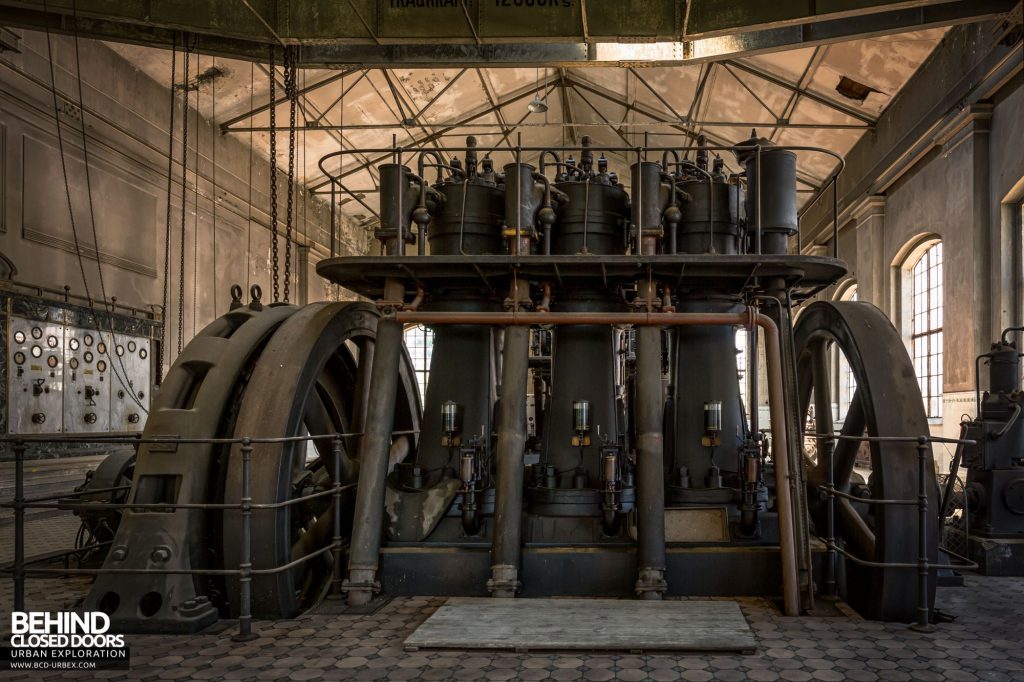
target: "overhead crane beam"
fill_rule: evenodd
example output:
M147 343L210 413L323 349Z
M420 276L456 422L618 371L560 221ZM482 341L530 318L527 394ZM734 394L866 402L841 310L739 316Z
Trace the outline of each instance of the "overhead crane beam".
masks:
M587 4L585 18L579 1L519 7L503 2L477 2L469 13L460 3L437 3L445 6L408 7L402 0L338 2L334 0L251 0L211 4L197 0L169 3L149 1L112 3L102 0L49 0L45 6L41 0L0 0L5 26L77 33L83 37L169 47L177 33L188 32L198 52L247 59L265 60L268 45L301 44L300 67L500 66L547 65L562 66L661 66L711 61L933 27L981 21L1005 15L1017 5L1016 0L916 0L898 3L846 0L812 4L803 0L739 3L723 0L689 3L689 12L680 13L677 0L624 0Z

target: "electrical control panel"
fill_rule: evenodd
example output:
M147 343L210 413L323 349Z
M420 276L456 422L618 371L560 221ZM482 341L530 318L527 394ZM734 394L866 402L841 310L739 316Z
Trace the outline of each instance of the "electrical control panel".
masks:
M11 326L9 337L9 388L8 392L9 418L9 431L13 433L37 434L58 433L62 431L63 381L63 326L51 322L21 319Z
M154 341L159 324L151 319L98 312L69 304L29 300L25 297L4 295L4 327L6 383L6 432L14 434L97 433L121 433L142 431L148 414L153 381Z
M148 412L150 403L151 366L152 366L150 341L146 338L121 334L114 334L110 364L113 378L110 384L110 430L118 432L137 431L141 429L145 416Z

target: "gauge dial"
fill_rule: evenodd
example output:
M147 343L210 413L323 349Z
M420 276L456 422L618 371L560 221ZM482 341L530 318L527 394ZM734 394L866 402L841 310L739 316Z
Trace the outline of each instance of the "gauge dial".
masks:
M49 355L47 359L47 365L52 369L58 366L59 361L56 355Z
M147 349L143 348L139 350L139 354L140 358L145 359L148 355Z
M47 338L47 343L48 347L53 348L57 348L59 342L56 336L50 334Z
M15 352L13 357L16 364L20 365L24 363L26 359L26 357L24 353L20 351Z
M40 339L43 333L41 327L32 327L31 334L34 339Z
M91 334L86 334L83 339L85 346L90 347L93 345L93 338Z
M73 357L69 360L69 365L72 370L76 370L79 366L79 362L77 358Z
M37 345L33 345L31 349L31 355L35 358L39 358L42 354L42 348Z
M117 345L115 351L118 357L119 357L123 356L125 352L125 348L121 345Z
M26 339L26 334L22 331L19 330L14 333L14 341L19 344L23 344Z
M80 341L76 338L72 338L69 342L69 349L73 351L77 351L80 346Z
M91 363L93 360L93 353L90 351L86 351L84 354L84 359L86 363Z
M128 351L131 352L135 352L137 347L137 345L135 341L129 341L127 345Z
M97 363L97 369L100 373L105 372L107 367L107 363L103 360L99 360Z
M106 346L104 342L99 342L96 347L97 352L102 355L102 354L106 354Z

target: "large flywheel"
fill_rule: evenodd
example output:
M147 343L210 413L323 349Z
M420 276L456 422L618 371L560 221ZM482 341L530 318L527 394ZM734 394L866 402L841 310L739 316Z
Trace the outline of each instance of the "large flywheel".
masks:
M378 316L375 307L361 303L315 303L302 308L283 323L262 351L239 403L233 437L271 438L360 432L371 379L370 374ZM279 503L331 488L334 471L331 439L319 439L308 443L254 444L251 459L251 496L254 503ZM331 544L334 529L331 495L290 506L253 510L253 569L273 568L298 559ZM316 603L328 589L332 572L332 557L327 552L290 570L253 577L252 612L258 618L288 618ZM414 452L421 412L414 371L407 353L402 354L394 424L396 452ZM224 566L237 566L240 560L241 512L231 511L223 514L222 550ZM242 479L241 445L233 445L224 462L223 501L236 504L240 499ZM358 436L347 436L342 442L340 481L344 484L355 484L358 476ZM342 502L343 537L350 537L355 487L346 489ZM226 586L231 611L237 613L239 594L238 582L228 580Z
M866 302L814 302L801 313L795 328L800 415L818 436L833 432L834 385L839 374L835 363L842 356L850 373L848 407L840 416L842 436L890 436L915 437L929 434L928 422L912 362L897 330L879 309ZM854 440L836 440L833 457L836 488L863 498L916 500L918 495L918 454L915 442L872 442L868 445ZM914 563L918 557L918 521L916 505L874 505L836 498L836 537L847 553L870 562ZM867 568L847 559L844 563L846 600L864 616L884 620L913 620L917 604L916 571L905 568ZM807 478L812 517L819 535L826 535L826 503L817 488L828 481L827 457L820 456L822 442L819 438L817 452L807 458ZM930 563L936 561L938 534L936 514L930 513L927 531ZM937 510L938 496L934 467L928 466L926 472L930 511ZM929 587L929 607L934 599L934 577Z

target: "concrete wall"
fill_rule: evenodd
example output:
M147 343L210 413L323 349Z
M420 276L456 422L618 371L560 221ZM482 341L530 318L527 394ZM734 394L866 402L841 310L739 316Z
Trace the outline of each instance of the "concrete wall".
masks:
M974 414L974 357L987 350L1001 328L1021 321L1022 288L1020 204L1024 195L1024 88L1018 75L989 102L965 108L955 121L937 134L939 144L907 169L882 195L870 196L852 208L840 234L840 256L848 262L861 299L882 307L909 341L903 267L913 265L923 239L940 237L944 245L944 391L943 419L932 424L934 434L956 436L961 414ZM832 298L840 287L833 287L827 295Z
M160 305L163 297L168 162L169 92L101 42L81 40L80 53L87 155L96 235L94 240L86 183L73 39L55 35L51 40L75 230L70 218L50 84L50 64L45 33L23 32L19 53L0 51L0 240L0 251L16 264L18 281L85 294L82 268L92 298L116 297L119 303L142 308ZM188 171L185 183L184 276L185 302L183 314L185 340L228 307L232 283L262 285L265 301L271 301L268 159L253 155L245 141L220 134L210 120L190 109ZM297 190L298 214L292 269L292 301L306 302L339 295L314 273L315 262L327 255L329 211L325 203ZM180 124L182 116L180 95L175 116L176 133L171 193L171 306L167 313L168 339L176 339L180 266L182 188ZM340 229L340 254L364 253L365 233L347 224ZM281 171L279 229L284 231L285 175ZM75 232L84 257L80 266L75 247ZM303 268L308 267L304 290L298 291ZM171 342L167 359L174 360L176 343ZM102 289L95 253L102 267ZM282 277L284 240L280 241Z

